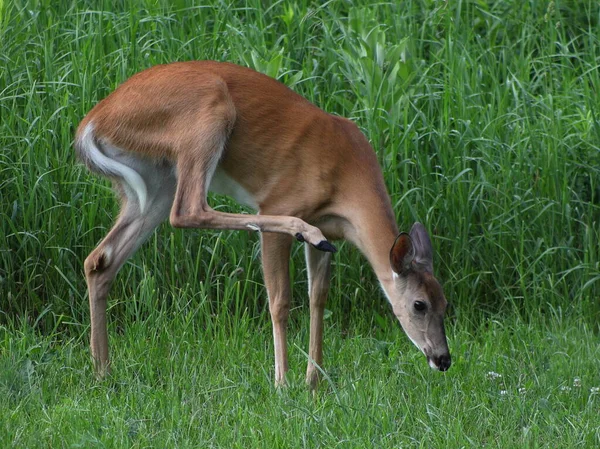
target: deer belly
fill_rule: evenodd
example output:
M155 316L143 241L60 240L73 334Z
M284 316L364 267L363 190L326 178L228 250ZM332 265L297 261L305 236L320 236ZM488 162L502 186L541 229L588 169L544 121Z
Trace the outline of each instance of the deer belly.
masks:
M218 166L212 178L209 186L209 190L214 193L225 195L231 197L241 204L252 208L256 210L258 209L258 205L252 195L233 179L226 174L227 173Z

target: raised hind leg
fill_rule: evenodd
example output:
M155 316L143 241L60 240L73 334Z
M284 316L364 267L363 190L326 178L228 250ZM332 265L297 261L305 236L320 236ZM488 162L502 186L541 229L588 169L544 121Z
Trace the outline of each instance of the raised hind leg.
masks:
M302 242L306 241L321 251L335 252L336 248L327 241L320 230L299 218L291 216L265 215L254 215L227 213L214 210L208 205L207 198L208 186L216 168L216 163L211 162L218 160L221 150L213 149L209 155L198 158L196 150L180 155L177 164L177 190L170 216L170 222L174 227L225 230L250 230L254 231L286 234L293 237Z
M248 230L287 234L303 242L306 241L322 251L335 252L336 248L327 241L320 230L297 217L273 215L254 215L226 213L212 209L207 202L208 188L224 151L234 113L228 109L225 101L218 110L214 104L211 110L199 112L194 122L196 125L190 133L180 140L177 149L177 188L169 222L175 227L227 230ZM224 98L229 95L223 92Z

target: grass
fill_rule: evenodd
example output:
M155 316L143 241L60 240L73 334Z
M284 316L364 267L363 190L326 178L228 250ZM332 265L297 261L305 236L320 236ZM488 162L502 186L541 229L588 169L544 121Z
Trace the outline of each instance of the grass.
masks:
M0 398L0 446L5 447L519 447L597 447L600 442L598 351L600 312L600 179L599 72L600 9L596 1L457 1L409 0L398 2L217 1L195 5L190 1L61 2L0 1ZM429 227L436 252L435 269L454 308L448 330L454 365L445 376L431 371L397 326L364 259L347 243L336 256L326 325L325 384L315 398L303 387L307 340L306 278L301 245L295 245L291 269L295 296L290 333L290 388L274 390L272 346L256 236L240 232L182 232L163 225L119 275L110 300L110 334L115 371L109 382L94 382L87 348L88 316L81 262L110 227L117 210L108 183L90 175L74 161L72 142L75 127L91 106L135 72L158 63L191 59L227 60L252 67L277 78L329 112L352 118L364 131L377 151L402 230L418 219ZM223 207L235 211L237 206L225 198L212 198Z
M355 332L345 336L337 326L328 329L326 353L329 379L314 398L303 385L305 330L294 334L291 340L293 358L289 388L277 391L272 384L270 345L264 343L269 325L258 325L260 330L225 326L211 332L187 316L152 310L147 321L130 323L125 334L113 335L115 375L107 382L94 382L86 349L81 340L56 342L57 336L41 336L27 326L2 340L10 355L3 359L1 386L4 441L6 447L328 447L554 447L594 447L599 436L597 411L600 399L597 365L599 350L586 326L568 327L558 322L551 330L521 323L489 322L473 333L456 330L450 335L456 357L452 371L445 376L430 370L420 355L406 345L397 327L386 330L386 341Z

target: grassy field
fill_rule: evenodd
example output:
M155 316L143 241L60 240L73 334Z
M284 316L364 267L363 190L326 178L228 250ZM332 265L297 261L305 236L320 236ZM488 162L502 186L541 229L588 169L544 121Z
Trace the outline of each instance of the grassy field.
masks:
M600 8L596 0L403 1L374 3L366 1L203 2L201 7L190 1L0 1L0 446L4 448L122 447L233 448L241 447L590 448L600 447L600 71ZM273 386L272 340L256 235L244 232L182 232L164 224L119 274L110 299L110 330L114 375L105 382L94 381L88 349L89 320L82 261L109 229L118 209L109 185L75 163L72 140L78 122L92 106L133 73L155 64L189 59L215 59L241 63L277 78L327 111L353 119L368 136L378 154L401 229L407 230L416 219L426 224L434 240L436 272L453 307L447 329L454 364L447 373L434 372L400 330L365 259L348 244L338 245L326 318L324 381L315 397L304 386L308 329L305 269L301 244L295 245L292 266L294 301L289 333L290 359L289 388L280 391ZM222 196L210 200L228 211L240 208Z

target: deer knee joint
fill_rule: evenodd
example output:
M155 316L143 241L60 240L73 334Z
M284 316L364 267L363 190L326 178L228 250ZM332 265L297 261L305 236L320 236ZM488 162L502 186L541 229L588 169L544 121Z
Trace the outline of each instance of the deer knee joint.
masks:
M289 316L290 304L289 300L280 298L279 300L270 302L269 307L271 316L273 321L284 324L288 322L287 321Z
M318 289L314 288L310 295L310 307L324 308L326 303L328 290L325 288L320 288Z
M172 212L170 215L169 220L171 225L176 228L188 228L192 227L199 228L209 228L213 227L215 220L214 212L210 209L203 208L201 211L183 214Z
M103 249L97 249L88 256L85 260L84 264L84 268L86 275L91 275L92 273L101 272L105 270L108 266L110 262L109 257L110 251Z
M177 228L183 228L187 226L183 217L177 215L171 214L169 218L169 221L172 227Z

